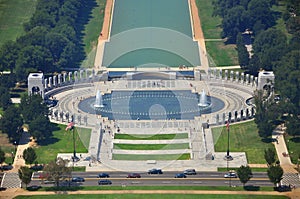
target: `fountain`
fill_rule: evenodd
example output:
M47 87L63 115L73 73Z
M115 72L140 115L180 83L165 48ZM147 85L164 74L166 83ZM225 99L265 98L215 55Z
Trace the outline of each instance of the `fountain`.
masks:
M200 96L198 106L202 107L206 107L210 105L208 102L206 93L205 92L203 88L201 95L200 93Z
M96 96L96 98L94 106L96 108L104 107L102 99L102 94L101 96L100 90L98 90Z

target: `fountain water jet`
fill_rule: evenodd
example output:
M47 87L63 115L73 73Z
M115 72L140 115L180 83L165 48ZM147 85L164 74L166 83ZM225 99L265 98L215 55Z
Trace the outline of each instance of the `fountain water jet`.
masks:
M96 98L94 106L96 108L104 107L102 99L102 94L101 96L100 90L98 90L96 96Z
M202 107L206 107L210 105L208 102L206 93L205 92L203 88L201 95L200 93L200 96L198 106Z

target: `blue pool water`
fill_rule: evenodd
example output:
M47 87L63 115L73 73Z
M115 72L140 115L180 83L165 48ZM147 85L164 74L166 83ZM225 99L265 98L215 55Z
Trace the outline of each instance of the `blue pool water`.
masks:
M202 114L207 114L221 110L224 106L224 102L217 98L208 96L209 107L201 108L198 105L199 99L199 95L186 90L174 91L164 90L166 91L114 91L110 94L105 94L103 97L103 108L94 108L95 100L95 96L84 100L79 103L79 109L90 114L97 114L112 120L159 120L172 119L185 120L194 119L195 116L199 116Z

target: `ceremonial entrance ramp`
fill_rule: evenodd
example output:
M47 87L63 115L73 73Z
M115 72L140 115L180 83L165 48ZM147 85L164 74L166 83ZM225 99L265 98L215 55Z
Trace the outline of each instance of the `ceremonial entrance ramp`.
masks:
M109 41L105 45L103 59L100 65L109 68L145 68L186 67L193 67L201 65L198 42L193 41L193 36L189 4L188 0L115 0L114 6L110 37Z

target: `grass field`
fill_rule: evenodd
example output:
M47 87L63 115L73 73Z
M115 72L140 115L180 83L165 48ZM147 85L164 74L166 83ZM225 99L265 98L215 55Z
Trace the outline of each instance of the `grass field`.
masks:
M113 154L113 160L189 160L190 158L190 154L188 153L186 154L168 154L150 155L144 155L126 154Z
M59 130L53 132L53 137L35 148L36 154L38 154L38 158L37 159L38 163L47 163L55 159L56 158L58 153L72 153L73 151L73 141L72 132L70 131L65 131L66 125L64 125L58 124ZM86 153L87 149L80 138L78 132L83 133L90 134L86 136L86 139L90 137L91 131L92 130L88 129L78 128L78 129L75 134L76 152L79 153Z
M5 42L10 40L15 41L20 35L24 34L23 25L26 22L28 22L35 10L35 6L37 2L37 0L0 0L0 46L2 46Z
M210 55L209 62L209 63L211 67L222 66L230 66L239 65L237 56L238 57L235 45L225 45L223 41L208 41L207 43L206 41L206 46L209 57Z
M76 195L76 198L87 199L101 198L110 199L141 199L139 198L148 199L156 198L173 199L183 199L181 198L188 199L200 198L203 199L232 199L234 195L223 195L203 194L199 195L195 194L187 194L185 193L184 195L180 194L106 194L101 195L97 194L85 195L84 194L80 195ZM256 195L246 195L248 194L243 195L235 194L233 199L250 199L248 198L255 199L286 199L289 197L282 196L278 196ZM45 195L41 196L18 196L14 198L19 199L20 199L27 198L25 199L53 198L53 196L51 195ZM63 194L61 195L55 195L55 198L57 199L74 198L74 195L69 195Z
M196 3L198 8L198 12L201 20L201 24L203 32L205 39L220 39L221 37L221 32L222 30L220 26L221 24L222 19L219 17L212 17L213 11L212 1L208 0L196 0Z
M102 29L102 27L104 16L105 10L106 0L94 0L97 4L93 9L91 14L91 18L90 18L88 23L85 27L83 40L85 53L86 53L86 58L82 63L82 67L86 68L94 66L94 62L97 48L98 38Z
M179 144L114 144L114 149L134 150L166 150L183 149L188 149L189 147L189 143L181 143Z
M300 156L300 137L298 136L299 137L286 136L285 139L286 144L289 152L289 154L291 158L292 163L297 164L298 160L298 159Z
M264 158L264 150L267 148L274 148L273 144L270 142L265 142L258 136L258 132L257 127L254 121L250 121L236 125L230 125L230 152L245 152L247 156L248 163L251 164L257 163L258 164L265 164L266 162ZM212 129L215 146L215 151L220 152L227 152L227 131L225 127L218 127Z
M181 133L177 134L157 134L153 135L137 134L115 134L115 139L120 139L137 140L165 140L180 139L184 139L188 138L188 134L186 133Z

